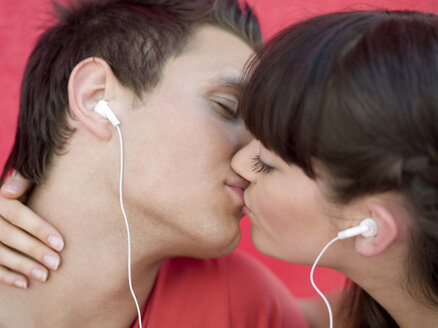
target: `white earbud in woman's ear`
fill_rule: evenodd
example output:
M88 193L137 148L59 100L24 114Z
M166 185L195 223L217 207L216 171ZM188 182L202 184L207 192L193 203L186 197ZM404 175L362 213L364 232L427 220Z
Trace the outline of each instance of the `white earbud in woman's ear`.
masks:
M371 218L366 218L360 222L360 224L354 227L338 232L337 237L334 238L325 246L316 259L312 267L310 274L310 280L312 285L317 292L321 297L325 303L328 309L329 317L330 328L334 327L333 326L333 316L331 308L329 303L327 299L324 295L318 288L315 283L313 277L316 266L322 256L329 246L338 240L345 239L359 235L366 237L373 237L377 235L378 230L376 222Z
M94 106L94 111L103 117L109 120L113 126L117 126L120 125L120 122L110 108L108 102L104 101L105 100L101 100Z
M377 231L378 231L376 222L371 218L366 218L360 222L360 224L354 227L338 232L338 238L340 239L344 239L352 237L359 235L361 235L365 237L373 237L377 235Z

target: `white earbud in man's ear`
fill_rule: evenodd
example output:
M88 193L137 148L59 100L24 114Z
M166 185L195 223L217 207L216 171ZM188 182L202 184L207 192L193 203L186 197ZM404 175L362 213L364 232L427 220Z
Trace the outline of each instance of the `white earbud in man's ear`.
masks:
M131 242L129 225L127 216L124 208L123 197L123 183L124 161L123 140L120 126L120 122L112 111L107 101L101 100L94 106L94 111L100 115L104 118L109 120L113 126L117 129L119 135L120 145L120 172L119 191L119 195L120 205L123 216L125 223L127 233L128 247L128 280L130 291L134 300L137 310L138 320L139 324L139 328L142 328L142 320L140 307L132 285L131 262Z
M375 221L371 218L366 218L360 222L360 224L354 227L338 232L338 238L340 239L344 239L352 237L359 235L361 235L365 237L373 237L377 235L377 225Z
M120 122L110 108L108 102L104 101L105 100L101 100L94 106L94 111L103 117L109 120L113 126L117 126L120 125Z

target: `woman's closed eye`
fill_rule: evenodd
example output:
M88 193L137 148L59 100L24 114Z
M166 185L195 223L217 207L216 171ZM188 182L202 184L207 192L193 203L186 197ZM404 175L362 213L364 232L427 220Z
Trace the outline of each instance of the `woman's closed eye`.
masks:
M253 164L252 169L254 172L261 173L270 173L270 172L275 169L271 166L265 163L261 160L260 156L255 156L252 160Z

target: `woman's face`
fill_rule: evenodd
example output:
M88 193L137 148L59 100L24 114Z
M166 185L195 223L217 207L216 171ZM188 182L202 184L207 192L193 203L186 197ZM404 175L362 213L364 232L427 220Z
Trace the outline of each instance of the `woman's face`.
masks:
M288 164L272 152L263 147L259 141L254 140L234 156L232 166L237 173L251 183L244 193L245 202L247 209L243 209L252 221L251 233L254 244L262 253L288 261L305 264L311 264L324 245L334 237L340 228L336 226L336 220L329 218L338 214L338 209L328 203L323 195L320 183L311 179L297 166Z

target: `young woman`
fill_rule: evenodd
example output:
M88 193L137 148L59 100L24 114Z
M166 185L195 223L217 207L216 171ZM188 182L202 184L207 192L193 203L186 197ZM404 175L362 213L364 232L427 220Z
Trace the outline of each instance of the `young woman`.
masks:
M248 67L249 80L243 94L240 110L248 128L256 138L233 158L233 168L250 183L244 194L248 214L252 222L252 239L257 248L264 253L291 262L312 265L322 249L341 231L360 224L364 218L373 218L378 232L374 237L357 236L343 240L336 240L321 257L319 264L339 270L354 282L350 297L341 310L344 315L335 317L335 327L438 327L438 35L438 16L413 12L346 12L317 17L288 28L266 45Z

